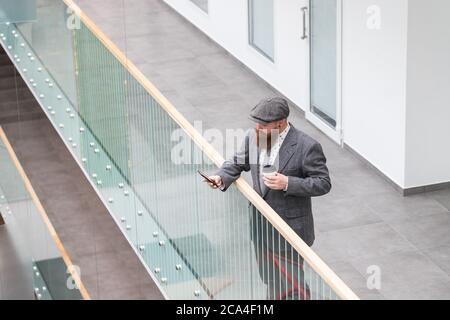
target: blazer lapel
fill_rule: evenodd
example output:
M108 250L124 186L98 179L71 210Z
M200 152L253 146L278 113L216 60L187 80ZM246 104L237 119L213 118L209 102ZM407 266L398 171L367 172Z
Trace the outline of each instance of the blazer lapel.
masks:
M295 149L296 144L297 146L297 131L291 124L291 127L279 151L279 161L278 172L281 172L286 166L288 162L291 158L293 156Z

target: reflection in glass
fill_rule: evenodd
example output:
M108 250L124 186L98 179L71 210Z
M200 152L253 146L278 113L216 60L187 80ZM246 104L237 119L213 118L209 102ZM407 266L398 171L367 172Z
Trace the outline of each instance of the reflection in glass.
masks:
M311 111L316 114L334 128L336 125L336 98L337 50L337 2L334 0L311 0L311 64Z
M273 61L274 59L274 5L273 0L249 0L248 4L249 12L249 43L266 56Z

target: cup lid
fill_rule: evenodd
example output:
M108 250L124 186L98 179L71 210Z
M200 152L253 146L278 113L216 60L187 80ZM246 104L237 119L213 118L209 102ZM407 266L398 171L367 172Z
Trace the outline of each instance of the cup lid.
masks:
M262 173L273 173L277 171L277 168L275 166L271 165L264 165L262 169Z

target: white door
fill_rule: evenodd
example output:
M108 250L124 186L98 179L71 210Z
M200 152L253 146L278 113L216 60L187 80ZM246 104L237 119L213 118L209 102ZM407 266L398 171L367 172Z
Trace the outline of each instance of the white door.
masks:
M309 0L309 4L302 8L302 32L301 39L307 42L309 50L308 58L306 62L309 73L309 87L307 92L309 103L309 107L306 111L306 118L334 140L340 144L342 143L341 110L341 71L342 7L342 0Z

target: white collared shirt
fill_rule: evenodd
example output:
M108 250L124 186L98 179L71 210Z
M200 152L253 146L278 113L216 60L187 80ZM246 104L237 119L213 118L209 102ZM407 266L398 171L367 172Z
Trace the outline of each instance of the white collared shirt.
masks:
M290 125L288 124L286 128L279 134L277 140L273 145L271 149L270 156L268 156L267 151L266 149L261 149L259 155L260 171L264 165L274 165L276 159L279 153L280 148L290 129Z
M260 172L259 173L260 177L262 177L262 170L265 165L269 165L273 166L278 156L281 147L290 129L290 127L289 122L287 126L278 136L277 141L276 141L271 149L270 156L268 156L267 151L266 149L262 149L260 150L259 159L259 164L260 164L259 168ZM288 186L289 181L286 186L286 187L282 190L286 192L288 187Z
M279 153L284 140L286 137L291 127L288 122L287 127L279 134L277 140L273 145L270 152L270 157L267 153L267 149L262 149L259 153L259 173L260 179L262 179L263 174L262 173L263 168L266 164L267 165L273 166L274 165ZM289 184L289 179L288 177L288 182L283 190L285 192L286 192ZM264 183L260 180L261 182L259 183ZM276 167L278 168L278 164Z

